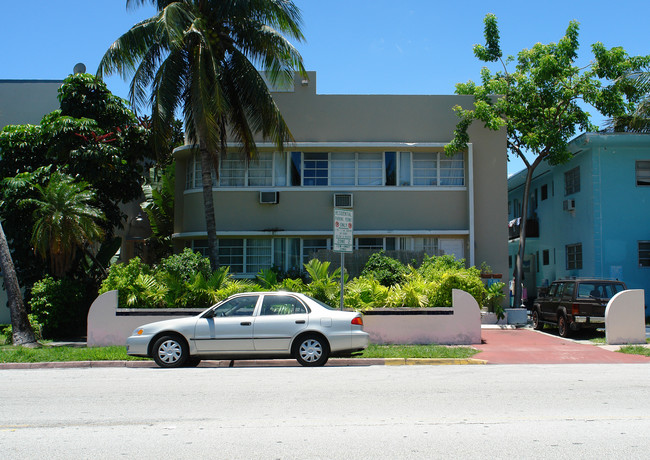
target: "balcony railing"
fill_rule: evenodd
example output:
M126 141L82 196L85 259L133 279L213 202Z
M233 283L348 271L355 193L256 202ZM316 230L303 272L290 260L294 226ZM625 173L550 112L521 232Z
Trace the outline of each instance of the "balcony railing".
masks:
M539 223L538 219L525 219L526 231L526 236L532 238L539 238ZM512 240L518 238L520 234L521 224L521 218L512 219L508 224L509 240Z

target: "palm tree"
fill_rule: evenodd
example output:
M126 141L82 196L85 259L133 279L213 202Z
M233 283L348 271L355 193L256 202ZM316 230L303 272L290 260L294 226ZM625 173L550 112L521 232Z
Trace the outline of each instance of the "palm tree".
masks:
M95 195L86 182L75 182L71 176L55 172L51 176L47 186L33 185L40 197L22 200L23 203L35 206L34 214L35 222L31 241L35 249L44 259L49 256L53 275L62 276L69 270L79 248L93 257L88 249L88 245L101 241L104 232L99 222L104 219L103 213L93 205Z
M29 322L19 285L11 255L3 228L0 221L0 267L4 280L4 284L7 291L12 327L12 341L14 345L19 345L31 347L37 344L36 338Z
M605 122L605 130L615 132L626 132L650 134L650 70L642 70L628 73L617 80L628 84L629 93L635 93L641 96L633 112L628 113L609 119Z
M300 27L301 18L299 10L290 0L127 0L127 7L150 3L158 7L156 15L135 25L113 43L100 62L98 76L117 72L125 79L132 77L129 98L134 108L150 103L152 110L152 126L158 140L163 139L177 109L182 109L185 128L190 142L198 146L202 170L202 183L210 261L213 270L218 267L216 225L212 189L212 170L218 175L220 158L224 157L229 140L239 143L242 159L248 162L258 156L254 136L259 133L264 139L273 141L279 150L293 138L256 65L265 69L272 84L293 82L293 71L297 70L306 76L301 56L285 36L301 41L303 37ZM152 93L147 100L148 89Z

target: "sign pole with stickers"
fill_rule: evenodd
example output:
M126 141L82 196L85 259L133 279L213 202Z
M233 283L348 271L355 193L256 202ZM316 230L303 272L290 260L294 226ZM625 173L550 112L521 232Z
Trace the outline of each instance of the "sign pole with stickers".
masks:
M344 302L344 257L346 252L350 254L353 250L353 211L348 209L334 208L334 235L333 248L334 252L340 252L341 256L340 281L341 285L340 300L340 309L343 310Z

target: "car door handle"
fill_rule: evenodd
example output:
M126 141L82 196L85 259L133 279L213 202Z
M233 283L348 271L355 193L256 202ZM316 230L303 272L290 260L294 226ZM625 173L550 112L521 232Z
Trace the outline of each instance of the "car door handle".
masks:
M298 324L305 324L305 320L296 320L295 323Z
M241 322L240 325L245 326L249 326L253 323L249 322Z

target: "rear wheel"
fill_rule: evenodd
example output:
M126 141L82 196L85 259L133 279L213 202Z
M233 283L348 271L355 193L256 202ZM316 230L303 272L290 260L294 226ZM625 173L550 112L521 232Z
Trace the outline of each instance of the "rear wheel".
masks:
M329 347L326 341L320 336L314 334L310 334L299 338L294 348L294 357L301 365L311 367L323 366L328 361L329 355Z
M540 316L539 311L535 309L535 310L532 311L532 324L534 329L536 330L540 330L544 327L540 320Z
M570 336L570 330L569 323L567 318L565 314L560 314L558 317L558 332L560 336L566 338Z
M163 336L156 341L152 350L153 358L157 365L164 368L175 368L184 366L188 360L189 354L188 347L184 340L176 336L166 335L168 336Z

